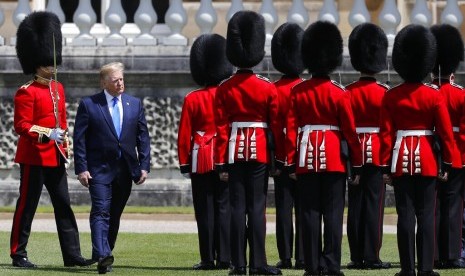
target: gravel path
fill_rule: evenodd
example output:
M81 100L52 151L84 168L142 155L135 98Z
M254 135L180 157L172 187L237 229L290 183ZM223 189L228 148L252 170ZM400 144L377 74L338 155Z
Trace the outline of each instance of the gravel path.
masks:
M120 227L120 232L141 233L197 233L197 228L193 215L175 215L171 214L153 215L129 214L123 214ZM56 225L52 215L48 214L37 214L32 225L32 232L56 232ZM80 232L90 232L88 214L79 214L76 216L78 227ZM12 218L12 214L0 214L0 231L11 231ZM269 216L267 219L267 234L274 234L276 226L274 216ZM384 224L384 233L388 233L391 234L396 233L396 226L392 224ZM346 234L346 224L344 224L343 232Z

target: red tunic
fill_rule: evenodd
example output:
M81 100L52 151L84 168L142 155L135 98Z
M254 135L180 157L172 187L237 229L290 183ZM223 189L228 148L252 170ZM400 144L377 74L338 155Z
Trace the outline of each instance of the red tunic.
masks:
M363 164L372 164L376 166L380 166L379 151L379 138L380 116L381 103L385 93L389 87L376 81L376 79L372 77L361 77L360 80L346 86L346 88L349 92L351 104L354 116L355 123L360 140L362 144L362 149L361 156Z
M278 112L278 126L281 131L278 134L276 142L275 140L276 148L275 153L276 157L276 161L283 165L287 165L286 159L285 140L286 131L287 117L289 109L289 104L291 89L297 84L303 81L303 79L296 77L291 77L283 76L282 78L274 83L277 90L278 96L279 107Z
M436 154L433 148L433 137L431 133L434 129L440 137L442 142L442 150L443 162L451 165L454 147L454 139L452 131L452 127L444 98L438 91L435 86L428 85L420 83L404 83L389 90L383 99L381 111L381 124L380 135L381 139L380 152L380 161L382 166L387 167L395 167L391 172L396 176L405 175L418 175L436 177L438 173ZM411 136L401 137L397 139L398 130L403 131L409 130L420 131L428 131L428 135L415 134ZM398 157L394 158L394 147L398 140Z
M52 93L48 86L35 81L30 81L21 87L16 93L14 99L14 127L16 132L19 136L16 153L15 162L25 164L43 166L58 166L60 163L60 152L67 156L67 150L61 145L57 145L54 140L41 141L39 132L34 131L34 126L52 129L56 127L56 118L54 112L54 106L53 102L54 92L56 82L49 83L53 89ZM58 101L59 117L59 127L62 129L67 129L65 98L64 88L61 83L57 83L59 97Z
M343 135L347 141L351 152L352 166L361 167L361 145L356 132L353 116L348 95L343 87L327 77L313 77L312 79L301 82L292 88L290 99L290 108L288 113L286 143L287 159L292 171L294 166L296 173L300 174L312 172L346 172L345 160L341 155L341 140ZM305 126L313 127L318 129L306 132Z
M465 128L465 94L462 87L452 82L447 79L441 79L440 92L444 97L446 104L448 108L450 118L453 129L455 141L455 145L452 160L452 168L462 168L463 165L465 165L465 138L464 134ZM439 81L435 79L434 84L439 86ZM460 128L462 131L459 133Z
M234 75L220 84L217 91L215 109L215 117L217 128L217 142L215 146L215 162L218 166L222 166L226 164L241 161L253 161L261 163L268 163L270 157L267 148L267 143L266 132L269 127L273 133L275 141L278 133L278 99L276 89L272 83L265 78L255 74L250 70L238 70ZM234 125L239 124L235 131Z
M214 170L214 165L213 150L216 133L216 128L214 118L214 107L215 97L217 86L210 86L205 88L196 90L186 95L183 105L178 132L178 158L182 173L205 173Z

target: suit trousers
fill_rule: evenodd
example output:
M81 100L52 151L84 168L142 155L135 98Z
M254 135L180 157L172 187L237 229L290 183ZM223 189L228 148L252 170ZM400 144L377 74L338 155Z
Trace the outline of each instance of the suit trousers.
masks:
M303 242L305 267L307 272L316 273L321 270L335 273L340 271L341 267L341 247L343 231L343 218L345 195L345 189L346 177L345 173L333 172L321 172L317 173L298 174L298 188L301 205L302 236ZM321 237L322 219L324 224L323 235L323 246Z
M401 268L404 271L414 271L415 267L415 247L417 251L418 262L417 267L419 271L433 271L435 240L434 232L435 230L435 215L436 187L437 181L435 177L427 177L418 175L410 176L406 175L393 178L397 215L398 213L397 234L398 246ZM415 222L417 222L417 231L415 235Z
M382 174L380 167L369 165L362 166L359 185L348 185L348 206L347 233L350 250L351 261L360 263L364 261L376 262L380 260L379 253L382 245L383 231L384 205L385 195L385 184L383 183Z
M49 194L53 206L59 241L64 262L70 262L81 256L79 235L75 217L70 204L66 170L63 163L57 167L48 167L20 164L20 180L19 197L17 200L12 227L10 243L10 257L17 258L27 257L27 253L26 248L30 234L32 222L36 211L44 184Z
M280 175L274 177L275 196L276 214L276 237L279 256L281 260L291 259L293 256L293 249L295 249L295 260L299 261L303 261L303 246L301 236L300 207L299 201L297 195L297 184L295 180L289 178L289 174L286 168L284 168ZM295 241L294 238L293 212L293 208L295 213Z
M465 177L465 169L452 169L449 174L448 182L444 183L438 183L438 188L436 210L436 232L437 250L435 251L437 254L436 259L443 261L456 260L461 257L462 220L463 212L463 193Z
M92 205L90 215L90 222L92 241L92 259L97 261L99 258L111 255L115 245L119 229L121 215L123 211L131 192L132 184L132 180L130 172L123 158L121 158L115 168L116 174L113 180L108 183L102 183L91 179L89 189Z
M230 262L230 219L229 190L228 183L219 180L218 172L213 171L203 174L191 174L192 190L193 202L198 231L200 257L202 262L208 262L216 260L220 262Z
M231 211L231 257L232 265L236 267L244 267L247 265L246 258L246 246L248 240L249 248L249 268L256 268L262 267L267 265L265 248L266 226L266 220L265 213L268 184L268 168L266 164L255 162L238 162L228 165L229 178L228 182L229 184Z

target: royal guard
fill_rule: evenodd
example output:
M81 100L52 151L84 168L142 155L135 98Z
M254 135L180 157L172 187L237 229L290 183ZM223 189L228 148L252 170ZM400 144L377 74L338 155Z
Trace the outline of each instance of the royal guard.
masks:
M386 35L381 28L371 23L363 23L354 28L349 37L348 46L352 65L361 75L359 79L346 87L349 92L350 100L354 116L357 133L362 144L362 167L358 185L348 185L348 208L347 233L349 244L351 262L347 265L347 269L386 269L391 267L390 263L380 261L379 253L382 245L383 229L385 185L383 181L379 155L379 143L380 111L382 99L388 87L376 80L375 75L386 68L387 62L387 51L388 43Z
M201 262L193 266L193 270L228 269L230 265L230 221L229 192L227 182L220 181L218 174L214 169L214 148L216 136L216 127L214 119L214 108L215 96L218 84L223 80L231 76L233 72L233 67L226 58L225 52L226 42L225 38L217 34L206 34L198 37L193 43L190 54L190 64L191 74L195 82L202 87L187 94L184 100L178 132L178 155L181 173L191 179L193 202L197 224Z
M303 29L298 25L294 23L285 23L276 30L273 36L271 43L271 55L273 64L276 70L283 74L281 78L275 82L276 89L278 94L279 108L278 122L280 131L275 142L276 169L274 177L276 215L276 234L277 246L280 260L276 266L279 268L292 268L292 264L291 259L293 255L293 247L295 250L295 269L304 269L303 256L303 247L301 236L299 202L297 199L297 190L296 181L290 178L287 169L287 164L285 148L285 139L287 116L289 105L289 99L291 88L303 80L298 76L303 72L304 68L301 57L301 42L303 34ZM294 238L293 215L293 208L295 215L295 240Z
M341 144L343 137L347 140L353 167L361 168L361 145L357 135L353 116L348 95L344 87L330 79L329 74L342 63L343 43L341 35L336 25L329 22L317 21L308 27L304 33L302 43L302 57L304 65L312 75L311 79L303 81L292 88L290 98L290 106L287 118L286 141L287 160L291 178L297 178L298 192L301 205L302 233L304 248L305 275L344 275L341 271L341 254L342 232L347 170L347 161L342 156ZM324 222L323 239L321 237L322 217ZM358 181L360 176L356 175L354 181ZM355 169L355 175L359 172Z
M439 87L440 92L443 96L447 105L454 135L456 146L452 158L452 166L446 183L442 183L438 184L436 211L436 258L435 267L448 269L453 268L465 268L465 262L461 257L461 248L463 201L463 193L465 178L465 172L463 167L465 164L465 136L463 136L465 129L465 94L462 87L454 83L454 74L459 64L464 58L464 45L461 34L458 29L450 25L443 24L431 27L431 30L436 39L437 47L437 55L436 64L433 70L433 83Z
M233 267L230 271L230 275L245 275L247 263L246 258L246 246L248 240L249 248L249 275L282 275L280 270L267 264L265 248L266 226L265 212L269 172L268 164L272 157L268 152L269 130L273 134L274 140L281 129L278 129L278 99L276 88L269 80L254 73L251 68L260 63L264 56L265 32L264 17L252 11L239 11L233 15L228 24L226 54L230 62L238 68L237 72L230 78L222 82L218 87L215 102L215 117L217 128L217 138L215 146L215 162L221 180L228 181L229 185L231 212L231 259Z
M87 266L95 262L81 256L78 228L70 202L68 188L66 167L68 163L68 153L69 147L67 129L65 93L63 86L56 79L56 66L62 63L62 37L60 21L55 14L48 12L33 12L22 21L17 30L16 52L24 74L29 75L34 74L32 80L21 86L17 91L14 97L14 125L15 131L19 136L15 160L20 165L20 181L19 194L13 219L10 243L10 254L13 266L27 268L35 268L35 264L29 261L26 250L33 220L44 184L48 191L54 210L58 236L64 263L66 267L79 266Z
M381 109L380 148L380 163L383 168L383 181L387 184L394 186L396 208L398 216L397 231L398 246L401 268L397 276L414 275L440 275L433 271L435 240L435 209L437 178L446 180L450 170L455 145L451 124L445 100L442 94L438 92L437 86L421 83L434 68L436 57L436 39L430 30L420 25L411 24L403 28L397 35L394 42L392 57L392 61L394 68L404 82L388 91L384 96ZM434 147L436 134L441 140L441 159L444 164L438 164L437 153ZM418 255L417 265L418 273L415 273L415 247ZM443 172L438 172L438 165L443 168ZM415 227L417 223L417 231L415 236Z

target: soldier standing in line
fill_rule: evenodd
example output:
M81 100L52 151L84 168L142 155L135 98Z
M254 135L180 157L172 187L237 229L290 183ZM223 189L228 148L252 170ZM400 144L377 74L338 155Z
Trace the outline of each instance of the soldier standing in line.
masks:
M434 276L440 274L433 271L435 241L435 221L434 223L437 178L443 181L447 179L452 161L454 142L452 127L444 97L439 93L436 86L421 83L432 70L436 59L436 40L430 30L420 25L411 24L403 28L397 35L394 42L392 60L394 68L404 82L388 91L383 99L381 111L380 146L380 161L383 168L383 181L387 184L394 186L396 208L398 216L397 231L398 246L401 268L397 276ZM442 158L445 172L438 175L438 164L433 146L434 142L434 131L438 134L442 142ZM415 247L417 251L418 260L417 264L418 274L415 273ZM417 221L417 232L415 236L415 225Z
M352 66L361 73L360 79L346 87L349 92L357 132L362 145L362 166L359 185L348 185L348 206L347 233L350 249L351 262L347 265L347 269L386 269L391 267L390 263L380 261L379 253L382 245L384 208L385 185L383 181L379 157L379 141L380 111L382 99L386 91L389 87L376 81L375 75L386 68L387 62L387 51L388 43L386 35L381 28L371 23L363 23L354 28L349 37L349 50Z
M79 233L74 214L70 204L68 188L66 166L69 148L66 117L65 94L62 84L52 79L56 73L56 66L61 64L62 37L60 21L55 14L48 12L33 12L24 19L18 27L16 48L18 59L25 74L35 74L33 79L19 88L14 97L14 125L15 131L19 136L15 160L20 166L20 183L19 194L13 219L10 243L10 254L13 266L25 268L36 268L35 264L29 261L26 250L33 220L44 184L48 191L54 210L56 225L64 263L65 267L80 266L87 266L96 262L81 257Z
M352 164L361 168L361 146L355 129L355 125L349 99L344 87L330 79L329 74L342 63L343 44L341 35L336 25L322 21L317 21L308 27L304 33L302 43L302 58L304 64L312 75L311 79L303 81L292 88L291 93L287 125L286 144L289 167L290 177L297 180L299 199L301 204L302 234L304 251L305 275L344 275L341 271L341 249L343 225L343 218L347 172L346 161L341 155L341 143L344 136L351 150ZM323 237L323 249L321 245L321 237L322 217L324 222ZM355 183L360 178L356 170Z
M463 193L465 178L465 172L463 167L465 164L465 137L463 133L465 130L465 94L462 87L454 83L454 74L459 64L464 58L464 44L460 33L457 28L446 24L431 26L431 30L436 39L437 45L437 55L436 64L433 70L433 83L438 86L440 91L444 98L447 105L453 129L456 147L454 149L452 160L452 167L449 173L447 182L438 184L436 211L436 251L435 267L447 269L456 268L465 268L465 261L461 259L461 247L463 200ZM462 129L462 135L458 130Z
M218 173L214 169L214 148L216 133L216 128L214 120L214 104L217 87L221 81L231 76L233 67L226 58L225 52L226 42L225 38L217 34L206 34L198 37L191 46L190 61L191 74L195 82L203 87L187 94L184 100L178 132L178 155L181 172L186 177L191 179L193 202L198 231L199 247L201 262L193 266L193 270L227 269L230 265L230 218L228 182L220 181Z
M293 207L295 211L295 269L304 269L303 254L303 246L301 238L301 233L299 203L297 199L297 190L296 181L289 178L287 167L285 148L285 138L287 115L289 107L289 97L291 88L303 80L299 76L304 69L301 57L301 42L303 34L302 28L298 25L294 23L285 23L276 30L273 36L271 46L271 55L273 64L276 70L280 71L283 75L275 84L278 94L279 107L278 122L282 130L277 137L278 139L275 144L276 166L276 170L274 178L276 213L276 235L277 245L280 261L275 265L279 268L292 268L292 264L291 260L293 253L294 236L293 217Z
M276 140L278 129L278 101L276 89L270 81L254 73L251 68L260 63L264 56L265 33L264 18L260 15L252 11L239 11L233 15L228 24L226 54L230 62L239 68L233 76L218 86L215 102L215 117L217 128L217 139L215 147L215 159L216 167L220 174L220 179L229 183L231 211L231 259L233 267L230 271L230 275L246 275L246 244L249 243L249 275L282 275L280 270L267 264L265 247L266 227L266 221L265 212L269 173L268 164L271 158L267 150L267 129L270 128Z

